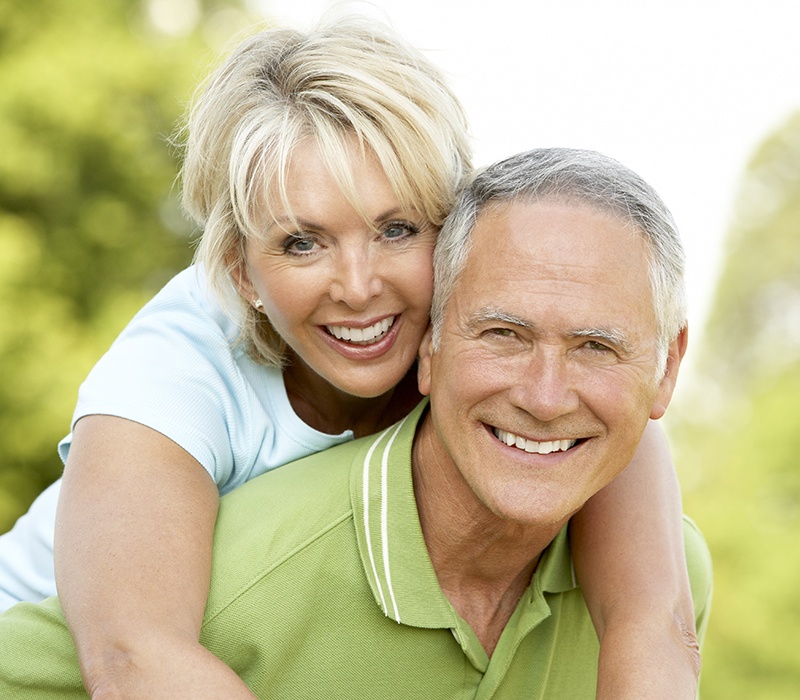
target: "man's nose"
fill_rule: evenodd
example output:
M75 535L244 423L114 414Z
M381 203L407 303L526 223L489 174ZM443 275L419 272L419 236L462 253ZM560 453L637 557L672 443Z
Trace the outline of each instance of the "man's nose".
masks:
M524 410L541 422L549 422L577 410L580 403L579 395L563 349L556 346L537 346L530 351L522 361L522 365L510 393L511 401L518 407Z
M330 289L330 295L333 301L345 304L352 309L358 311L364 310L372 299L381 294L383 287L382 275L378 261L371 255L369 250L360 246L344 247L333 261L333 268Z

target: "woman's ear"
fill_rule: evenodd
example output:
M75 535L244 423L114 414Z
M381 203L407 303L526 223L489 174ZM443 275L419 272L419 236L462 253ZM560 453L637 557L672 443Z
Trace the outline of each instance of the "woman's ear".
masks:
M263 306L258 298L258 295L253 286L247 271L247 266L245 260L238 260L229 266L231 278L237 290L246 302L258 310Z
M688 328L684 327L676 338L669 346L665 372L659 383L657 393L651 409L650 419L658 419L663 416L670 402L675 389L680 365L686 352L688 341Z
M254 295L252 284L246 271L244 263L239 263L231 270L231 277L238 291L246 300L250 301L253 299Z

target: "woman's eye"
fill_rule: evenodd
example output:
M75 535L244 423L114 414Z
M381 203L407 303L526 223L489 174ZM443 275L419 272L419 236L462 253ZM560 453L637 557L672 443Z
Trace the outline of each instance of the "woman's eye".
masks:
M283 242L283 247L286 252L291 254L300 255L307 254L313 252L316 246L316 242L310 238L298 236L290 236Z
M401 239L417 233L418 231L417 227L409 223L403 222L392 222L385 227L383 231L383 237L387 239L394 240Z

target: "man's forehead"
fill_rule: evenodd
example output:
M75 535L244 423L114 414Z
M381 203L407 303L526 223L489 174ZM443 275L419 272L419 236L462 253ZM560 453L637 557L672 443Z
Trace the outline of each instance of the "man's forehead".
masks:
M640 279L649 275L649 255L644 236L629 222L610 212L581 201L533 200L520 199L491 205L479 213L472 235L472 243L466 266L480 266L484 276L502 278L511 264L522 261L529 266L531 272L556 281L570 278L572 272L580 273L583 268L595 267L595 273L584 280L588 283L602 282L606 276L602 272L614 270L614 274Z
M591 200L567 196L547 195L532 197L521 195L511 199L490 201L477 213L475 228L476 232L489 226L496 228L497 222L505 220L519 223L533 217L540 221L548 214L551 221L555 218L565 221L589 217L613 223L618 230L633 238L641 237L641 232L638 226L621 212L609 205L605 207L601 200Z
M503 314L522 322L542 321L534 311L569 309L573 316L568 326L577 330L598 328L609 334L620 333L634 316L639 323L642 314L653 315L653 310L647 251L642 235L632 231L629 225L614 215L581 202L539 201L519 200L488 208L479 215L473 233L473 245L453 298L461 312L471 316L485 313L500 320Z

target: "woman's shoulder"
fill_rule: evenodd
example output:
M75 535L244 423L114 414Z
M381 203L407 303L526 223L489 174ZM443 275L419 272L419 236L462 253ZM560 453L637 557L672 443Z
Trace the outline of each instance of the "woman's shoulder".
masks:
M177 274L134 316L130 325L135 327L138 322L160 323L174 329L192 328L205 330L210 334L223 336L227 343L233 343L238 337L241 327L231 312L226 310L215 292L211 287L201 265L192 265Z

